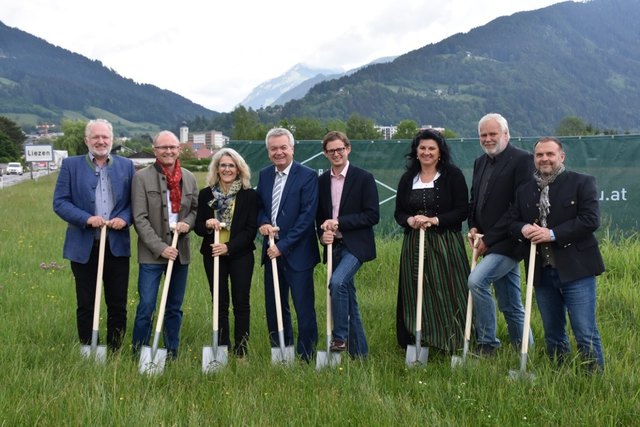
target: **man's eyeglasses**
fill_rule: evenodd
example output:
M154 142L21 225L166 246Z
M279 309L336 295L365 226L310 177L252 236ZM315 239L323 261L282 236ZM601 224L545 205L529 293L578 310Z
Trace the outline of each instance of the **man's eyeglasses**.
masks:
M218 168L222 170L223 169L235 169L236 167L236 165L235 164L225 163L220 163L218 166Z
M346 149L346 147L340 147L340 148L325 150L325 153L329 155L340 154L344 153L344 152Z
M170 151L168 150L176 151L180 149L180 146L154 146L153 148L160 151Z

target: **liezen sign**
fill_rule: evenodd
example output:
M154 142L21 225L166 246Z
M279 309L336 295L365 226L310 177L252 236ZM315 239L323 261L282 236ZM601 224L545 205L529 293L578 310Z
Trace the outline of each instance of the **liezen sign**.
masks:
M51 145L25 145L25 160L28 162L49 162L53 161L53 151Z

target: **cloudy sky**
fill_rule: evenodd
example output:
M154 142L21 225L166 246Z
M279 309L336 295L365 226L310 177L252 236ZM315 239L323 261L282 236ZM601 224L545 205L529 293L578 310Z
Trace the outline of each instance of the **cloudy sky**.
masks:
M109 1L79 0L0 0L0 21L44 39L53 44L102 62L125 77L175 92L210 109L223 112L230 111L246 97L255 86L284 73L299 62L316 67L346 70L360 66L381 57L399 55L485 24L498 17L522 11L538 9L559 2L552 0L494 0L487 2L468 0L328 0L313 2L301 0L185 0L180 2L167 0L113 0Z

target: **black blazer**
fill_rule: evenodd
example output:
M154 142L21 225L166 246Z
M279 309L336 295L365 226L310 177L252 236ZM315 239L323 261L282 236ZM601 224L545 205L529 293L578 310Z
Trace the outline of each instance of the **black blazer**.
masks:
M439 226L432 228L437 232L441 232L447 229L460 232L462 223L467 218L468 208L468 189L463 174L459 168L455 166L450 166L440 171L441 175L434 183L437 200L435 214L438 218ZM407 172L401 177L398 187L396 197L396 205L394 215L396 222L405 228L405 234L412 230L407 221L409 217L413 216L417 213L409 207L409 200L415 175Z
M379 221L379 199L375 180L372 174L350 163L346 175L338 213L339 230L342 235L344 245L360 262L364 262L375 259L376 252L373 228ZM319 228L325 220L332 218L331 181L330 169L319 177L319 200L316 219L317 232L319 237L324 232ZM326 246L325 248L324 260L326 261Z
M480 191L479 184L485 166L491 159L488 155L484 154L476 159L474 163L468 224L470 229L476 227L480 233L484 234L483 241L488 247L488 253L495 253L507 256L514 257L515 243L508 233L509 222L505 219L510 206L514 201L517 189L525 182L531 180L534 170L533 154L508 144L504 151L496 157L496 165L488 184L482 209L479 208L479 195Z
M557 240L550 243L555 258L556 268L562 282L573 281L584 277L600 275L605 269L594 233L599 226L599 205L594 177L570 171L565 171L557 177L549 187L550 212L547 218L547 228L552 229ZM522 227L527 224L539 223L539 209L540 189L532 178L519 189L515 203L508 214L512 219L509 229L511 235L519 242L518 255L528 261L529 241L522 236ZM538 283L541 276L542 256L537 256L534 283Z
M257 194L255 190L251 189L241 189L236 195L232 221L230 232L230 240L226 243L229 256L242 255L252 252L255 248L254 240L257 232ZM213 230L206 229L205 224L208 219L214 218L214 211L207 203L213 199L213 195L210 187L205 187L199 192L198 201L198 207L194 230L196 234L203 237L200 251L203 255L211 256L211 249L210 245L214 243L214 235Z

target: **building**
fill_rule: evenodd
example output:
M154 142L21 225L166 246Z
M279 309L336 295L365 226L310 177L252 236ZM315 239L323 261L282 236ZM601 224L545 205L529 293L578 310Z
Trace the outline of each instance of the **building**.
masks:
M381 135L383 140L389 140L393 139L394 136L397 131L397 127L395 126L387 126L375 125L374 128L379 131Z
M189 132L187 140L185 143L191 143L194 150L198 150L203 148L207 148L213 150L221 148L229 142L229 138L223 135L222 132L214 130L203 132Z

